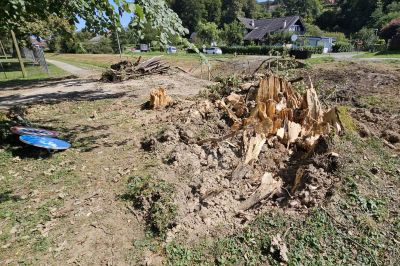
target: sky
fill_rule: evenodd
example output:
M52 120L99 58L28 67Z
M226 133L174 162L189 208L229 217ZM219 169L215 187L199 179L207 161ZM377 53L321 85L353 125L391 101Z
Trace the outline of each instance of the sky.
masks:
M122 26L127 27L129 23L131 20L132 16L133 15L125 12L124 12L122 17L121 20ZM85 27L85 21L79 18L79 23L76 24L77 28L77 31L79 31L83 28ZM109 0L109 1L115 8L116 12L118 12L118 10L117 6L114 2L113 0Z
M125 12L122 17L121 20L122 26L125 27L128 25L131 20L132 14L129 14ZM83 28L85 27L85 21L79 18L79 23L76 24L77 28L77 31L79 31ZM117 7L113 0L109 0L110 3L114 6L115 6L116 12L118 11ZM256 0L259 2L265 2L270 0Z

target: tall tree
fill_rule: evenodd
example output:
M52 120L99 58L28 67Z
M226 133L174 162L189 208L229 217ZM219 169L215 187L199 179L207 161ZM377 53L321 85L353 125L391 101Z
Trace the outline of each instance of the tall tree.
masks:
M204 7L205 13L203 17L203 22L212 22L218 25L219 25L221 21L222 9L222 0L203 0L204 2Z
M243 17L245 14L243 10L244 6L244 4L243 0L224 0L223 3L222 22L223 23L227 23L227 24L231 23L237 19L239 17Z
M323 7L321 1L322 0L280 0L280 3L284 5L286 15L299 15L306 19L308 22L312 22L319 16L322 11Z
M79 17L85 20L87 27L92 29L97 32L103 32L121 27L119 12L117 12L109 0L93 0L89 1L85 0L42 0L38 1L24 0L0 0L1 7L0 12L0 33L11 29L24 31L30 23L41 21L52 15L59 18L65 18L72 25L77 22ZM186 33L179 18L167 5L165 1L157 0L137 0L133 1L125 0L113 0L120 7L120 11L135 13L135 23L139 30L149 20L154 28L160 29L161 33L159 37L161 42L166 42L167 35L174 34L182 34Z
M189 31L189 32L193 32L201 21L204 13L205 13L204 6L204 2L202 1L184 0L175 0L172 4L171 8L176 12L182 21L183 25L190 30Z

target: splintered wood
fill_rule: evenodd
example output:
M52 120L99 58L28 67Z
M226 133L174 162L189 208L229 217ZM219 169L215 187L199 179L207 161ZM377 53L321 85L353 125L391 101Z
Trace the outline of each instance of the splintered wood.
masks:
M172 98L171 97L167 95L165 88L157 88L159 89L155 89L150 92L150 107L154 109L164 107L171 103L172 102Z
M242 96L234 93L217 102L217 106L225 110L234 123L232 130L237 131L243 129L254 139L244 142L256 146L254 142L265 143L265 138L270 138L276 135L282 143L289 145L301 139L312 145L319 136L328 134L333 128L337 133L343 131L336 107L324 112L318 98L316 91L312 85L301 95L294 90L290 82L283 78L276 75L270 74L260 80L258 89L255 101L257 105L249 112L247 112L247 104ZM251 151L255 157L253 149L246 147L246 151ZM245 161L251 161L247 155Z
M238 180L244 177L249 171L249 167L258 161L258 157L265 143L271 143L272 139L276 139L289 148L295 143L310 151L314 148L320 136L327 135L333 130L337 133L341 132L343 128L336 108L324 111L319 101L317 93L311 83L303 95L295 91L291 83L284 78L273 74L268 74L253 84L245 84L240 87L242 94L247 94L246 98L239 92L230 95L216 102L217 107L224 110L233 123L230 134L219 139L209 139L209 141L217 141L226 139L240 133L243 133L243 158L232 174L232 180ZM277 192L282 185L282 179L267 172L261 179L261 184L255 193L240 205L238 210L247 210L261 201ZM258 87L256 94L249 96L250 87ZM301 173L295 179L297 183Z

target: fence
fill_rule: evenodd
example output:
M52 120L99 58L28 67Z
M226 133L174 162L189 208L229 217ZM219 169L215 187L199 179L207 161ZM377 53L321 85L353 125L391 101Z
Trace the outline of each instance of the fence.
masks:
M40 65L42 69L45 73L49 74L48 64L47 63L45 59L44 53L42 48L35 46L33 46L32 49L25 47L22 49L26 59L27 59L33 63L35 64L36 63Z

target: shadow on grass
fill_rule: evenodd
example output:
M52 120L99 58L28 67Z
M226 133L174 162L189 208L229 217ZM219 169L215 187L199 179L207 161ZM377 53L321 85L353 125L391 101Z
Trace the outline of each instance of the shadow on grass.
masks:
M400 50L389 50L385 51L381 51L376 53L376 55L400 55Z
M126 92L122 92L114 93L106 92L102 90L86 90L84 91L59 92L46 93L29 95L23 95L17 94L0 97L0 107L7 108L18 105L22 105L26 104L30 105L39 104L53 104L65 101L90 101L108 99L118 98L126 95ZM69 86L76 86L76 84L72 84Z
M0 193L0 204L8 201L12 201L16 202L22 200L20 196L16 195L14 195L13 196L12 191L5 191L7 192Z
M0 83L0 91L22 90L23 89L32 88L32 89L53 85L55 86L66 81L66 80L75 79L76 77L77 76L70 75L69 76L61 77L36 78L32 79L25 79L21 78L19 79L5 80L1 80ZM81 83L87 82L91 82L94 80L85 80L80 82L83 82Z

